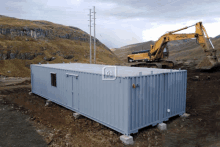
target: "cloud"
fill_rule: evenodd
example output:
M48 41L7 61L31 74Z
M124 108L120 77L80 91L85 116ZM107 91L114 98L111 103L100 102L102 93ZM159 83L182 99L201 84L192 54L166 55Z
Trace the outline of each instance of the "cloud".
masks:
M192 20L185 22L176 23L172 24L167 24L159 25L156 23L154 23L150 26L152 27L146 28L146 29L142 31L143 40L145 41L152 40L157 40L164 34L168 31L172 31L177 30L183 28L187 26L190 26L200 21L202 21L205 28L208 34L208 35L213 37L219 35L220 32L219 31L215 31L218 26L220 26L220 19L211 19L213 20L209 22L206 20L207 21L203 21L203 19L198 19L200 20ZM178 33L195 33L195 28L194 26L187 29L177 32Z
M184 1L177 0L167 1L142 1L126 0L118 1L114 0L110 2L115 3L115 7L111 9L106 9L103 14L103 15L110 16L114 16L115 18L122 19L140 18L144 18L154 22L156 21L160 21L167 22L180 20L187 19L196 19L204 17L215 17L220 16L220 9L218 9L218 7L220 3L219 1L214 1L198 0L192 1L188 0ZM102 0L98 0L99 2L106 3L107 6L109 4Z
M64 0L60 1L48 0L7 0L6 2L1 4L0 8L3 15L24 19L35 20L45 20L64 25L78 27L89 33L89 17L88 15L91 8L93 12L93 6L96 6L96 35L98 39L109 47L116 48L133 43L151 40L156 40L167 31L178 29L195 23L202 20L210 36L220 34L217 30L212 27L213 26L217 27L219 23L220 13L219 4L220 6L220 1L216 0L193 0L195 1L187 0L182 1L180 0L157 0L153 1L147 0L113 0L109 1L105 0ZM194 29L189 31L194 33ZM102 38L99 34L103 34ZM93 27L92 29L92 36L93 34Z

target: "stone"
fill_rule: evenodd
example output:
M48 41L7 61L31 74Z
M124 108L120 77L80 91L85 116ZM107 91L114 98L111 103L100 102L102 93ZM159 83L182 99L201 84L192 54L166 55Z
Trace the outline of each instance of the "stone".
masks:
M133 145L134 144L133 137L132 136L122 135L121 134L120 139L124 144L129 145Z
M192 80L197 81L199 80L199 76L195 76L191 78Z
M10 29L7 28L6 31L6 35L10 34L11 33Z
M72 138L71 137L71 134L67 133L69 134L66 134L65 138L68 139Z
M56 59L55 57L51 57L51 60L49 61L52 61Z
M183 118L185 118L190 116L190 114L184 113L184 114L180 116Z
M52 59L50 58L45 56L43 59L46 61L50 61Z
M3 28L2 30L2 34L5 35L6 35L6 29Z
M48 136L48 137L45 138L47 144L49 145L53 140L53 138L54 134L50 133Z
M34 57L37 57L38 55L38 53L34 53Z
M44 130L37 130L37 131L40 135L43 131Z
M23 53L20 54L20 59L24 60L25 58L25 54Z
M81 116L79 113L73 113L74 118L77 119Z
M34 54L29 53L25 53L25 55L26 59L31 60L35 59L34 58Z
M15 59L16 55L15 53L10 53L10 59Z
M2 60L6 60L7 58L7 54L3 54L2 56Z
M40 52L38 53L36 54L38 55L43 55L45 53Z
M65 58L63 59L72 59L73 57L73 55L68 55L63 57Z
M52 101L48 100L47 99L45 106L49 106L48 107L52 105Z
M160 131L168 130L167 129L167 125L164 123L159 123L161 124L157 124L159 125L157 126Z
M29 92L29 95L32 95L32 92Z

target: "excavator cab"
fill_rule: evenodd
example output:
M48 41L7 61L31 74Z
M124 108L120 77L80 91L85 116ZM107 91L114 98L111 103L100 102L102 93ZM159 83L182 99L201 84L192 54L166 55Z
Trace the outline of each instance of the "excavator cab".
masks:
M166 46L163 51L163 58L167 58L166 59L169 57L169 53L168 46Z

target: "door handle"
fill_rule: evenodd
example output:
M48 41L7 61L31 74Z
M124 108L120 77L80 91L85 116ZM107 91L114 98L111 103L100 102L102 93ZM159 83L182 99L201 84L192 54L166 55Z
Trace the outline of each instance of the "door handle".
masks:
M72 76L77 78L75 79L78 79L78 75L76 74L72 74L66 73L66 74L67 77Z

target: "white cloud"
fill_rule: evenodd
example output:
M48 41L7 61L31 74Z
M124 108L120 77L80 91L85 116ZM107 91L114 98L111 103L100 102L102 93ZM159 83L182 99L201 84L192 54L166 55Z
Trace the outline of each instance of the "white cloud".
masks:
M203 24L206 30L208 35L210 36L208 37L214 37L220 34L220 30L218 29L220 25L220 19L218 19L218 22L213 23L209 23Z
M201 20L193 20L185 22L183 22L172 24L160 24L160 25L156 23L151 23L151 27L142 31L143 40L146 41L152 40L156 41L157 40L164 34L168 31L172 31L180 29L186 27L186 26L190 26L200 21L204 22L203 21L203 19L199 19ZM210 37L214 37L220 34L220 33L217 28L220 26L220 19L214 19L219 21L212 23L203 23L203 27L204 26L207 32ZM178 33L195 33L195 26L189 28L188 29L177 32Z

